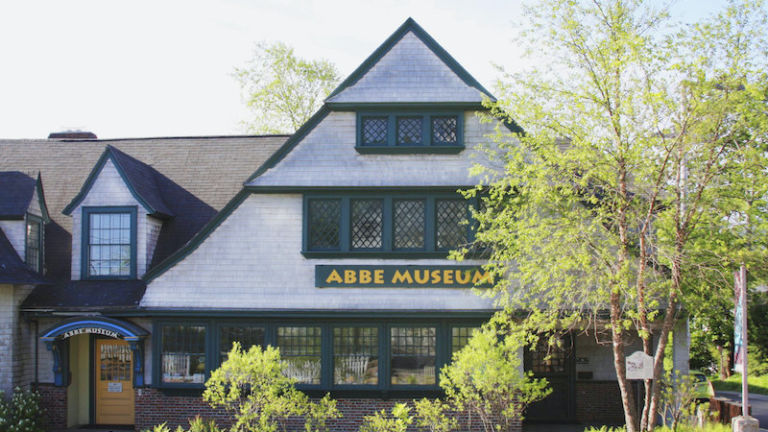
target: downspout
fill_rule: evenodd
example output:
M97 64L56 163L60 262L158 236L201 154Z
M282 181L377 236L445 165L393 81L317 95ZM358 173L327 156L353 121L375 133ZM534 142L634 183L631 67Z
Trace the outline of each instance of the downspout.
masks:
M39 375L38 370L39 372L39 322L36 318L34 321L34 339L35 343L34 356L34 380L36 389L38 385Z

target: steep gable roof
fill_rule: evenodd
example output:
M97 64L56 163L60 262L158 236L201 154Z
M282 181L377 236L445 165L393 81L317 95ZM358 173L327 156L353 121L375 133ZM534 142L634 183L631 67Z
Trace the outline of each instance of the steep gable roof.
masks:
M5 284L34 284L43 283L45 280L29 268L22 260L1 229L0 232L0 283Z
M44 219L49 218L45 207L40 176L36 179L18 171L7 171L5 172L0 172L0 219L23 219L31 203L31 202L37 190L41 209Z
M487 90L472 76L412 18L408 19L388 38L346 79L325 99L329 105L349 103L403 103L428 102L481 103L484 97L495 100L492 94Z
M107 161L111 160L126 185L136 200L144 206L148 213L158 217L165 218L173 216L173 212L169 209L162 198L156 179L159 173L151 167L131 157L108 144L99 160L93 168L78 194L63 211L68 216L78 206L87 195Z

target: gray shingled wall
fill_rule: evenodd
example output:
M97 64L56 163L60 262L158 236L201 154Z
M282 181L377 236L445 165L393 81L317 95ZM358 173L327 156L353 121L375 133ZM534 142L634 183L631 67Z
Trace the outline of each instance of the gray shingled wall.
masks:
M330 102L476 102L482 101L482 93L477 89L469 86L462 80L416 36L409 32L359 80L353 85L328 100Z
M319 124L277 165L252 181L250 185L265 186L450 186L475 185L479 179L470 177L469 170L474 163L487 163L485 155L474 148L479 144L492 141L485 136L494 132L494 124L481 122L472 110L464 113L464 142L467 149L457 155L423 154L384 155L360 154L355 150L356 134L356 114L352 112L332 112Z

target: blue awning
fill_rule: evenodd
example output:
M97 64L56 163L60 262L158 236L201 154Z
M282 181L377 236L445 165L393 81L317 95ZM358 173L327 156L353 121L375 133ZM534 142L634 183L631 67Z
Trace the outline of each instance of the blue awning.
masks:
M129 322L105 317L100 317L88 316L86 317L74 317L58 323L42 333L41 332L40 340L48 342L59 339L65 339L80 334L96 334L128 341L137 341L145 337L150 333L138 326Z

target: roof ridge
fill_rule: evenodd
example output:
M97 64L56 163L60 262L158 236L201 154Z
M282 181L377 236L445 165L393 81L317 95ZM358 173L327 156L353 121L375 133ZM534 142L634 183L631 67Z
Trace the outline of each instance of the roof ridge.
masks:
M407 34L411 32L450 69L467 85L476 89L491 99L496 100L495 96L477 81L463 66L411 17L408 17L404 23L381 44L340 84L325 98L326 103L346 89L355 85L376 64Z

